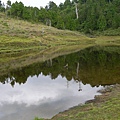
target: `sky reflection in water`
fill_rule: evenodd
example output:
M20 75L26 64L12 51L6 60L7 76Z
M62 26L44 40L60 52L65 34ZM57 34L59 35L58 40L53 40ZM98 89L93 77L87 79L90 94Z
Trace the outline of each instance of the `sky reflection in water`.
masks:
M73 106L83 103L87 100L95 98L94 97L94 95L98 94L100 94L96 92L103 87L99 86L101 87L94 87L92 88L89 84L83 85L81 82L80 85L81 89L82 87L82 91L78 92L79 87L79 83L77 83L73 80L68 82L67 81L65 77L63 79L60 74L55 80L51 80L51 77L49 76L45 76L41 73L38 77L36 76L30 77L27 79L27 83L22 85L16 84L13 89L10 84L6 84L4 85L0 84L0 91L2 91L2 93L0 95L0 120L33 120L36 116L40 117L49 118L53 116L61 111L65 110Z
M86 101L94 98L95 95L100 94L96 92L101 89L102 86L118 84L120 83L120 55L118 51L120 51L120 47L112 47L108 47L104 48L99 47L90 48L71 54L62 56L52 59L48 60L43 63L36 63L17 70L12 71L4 76L0 76L0 92L1 90L0 99L0 120L33 120L36 116L40 118L50 118L56 114L69 108L85 102ZM80 86L83 91L78 91ZM70 65L66 68L65 67L66 65ZM81 83L76 81L81 80ZM105 50L112 50L110 52ZM100 87L93 87L98 86ZM11 87L14 86L14 88Z

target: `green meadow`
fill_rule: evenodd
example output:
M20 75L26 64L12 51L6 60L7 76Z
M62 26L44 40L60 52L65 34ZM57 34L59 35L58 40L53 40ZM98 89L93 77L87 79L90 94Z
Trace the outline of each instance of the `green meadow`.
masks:
M38 61L44 61L50 58L54 58L61 55L70 53L84 49L91 46L120 46L120 36L114 36L92 35L87 35L87 37L84 33L76 32L78 31L60 30L52 27L46 26L41 23L33 23L18 19L15 19L7 17L2 13L0 13L0 75L3 75L7 73L13 69L15 69L29 65ZM119 120L120 118L120 86L118 85L117 85L108 89L107 93L106 91L102 96L96 96L95 100L91 102L81 106L77 106L59 114L52 118L51 120ZM35 118L35 120L43 120L45 119L41 119ZM109 51L113 51L112 49L108 50ZM120 54L120 52L118 49L118 53Z

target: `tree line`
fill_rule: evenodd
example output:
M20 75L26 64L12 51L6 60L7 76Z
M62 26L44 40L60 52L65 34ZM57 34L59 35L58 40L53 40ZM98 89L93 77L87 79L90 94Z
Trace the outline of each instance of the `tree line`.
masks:
M43 22L44 24L51 25L59 29L66 29L73 30L82 31L86 33L90 33L93 31L103 31L109 29L116 29L120 27L120 0L75 0L69 1L71 0L65 0L65 2L64 3L60 3L58 6L52 1L49 2L49 3L45 8L41 7L40 8L34 7L26 6L21 2L16 2L12 4L10 0L8 0L7 3L7 8L0 0L0 11L2 12L6 12L6 14L12 17L16 17L25 20L35 22Z

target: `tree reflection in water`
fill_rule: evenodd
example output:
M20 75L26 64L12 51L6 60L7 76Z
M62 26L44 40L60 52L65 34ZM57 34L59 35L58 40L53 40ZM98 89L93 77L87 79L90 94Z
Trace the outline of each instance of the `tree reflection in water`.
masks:
M47 61L40 63L35 63L29 66L23 67L25 68L21 68L12 71L6 75L2 76L0 76L0 82L4 84L6 83L10 83L13 87L15 84L15 83L24 84L26 83L28 77L31 76L39 76L41 73L46 76L48 75L53 79L57 78L60 75L70 81L74 79L77 82L75 83L79 83L79 87L78 91L80 91L82 90L80 85L81 81L83 84L89 84L92 86L106 85L110 85L118 83L120 83L120 53L116 51L115 52L116 48L120 50L120 48L116 46L112 47L108 46L109 47L92 47L82 50L78 52L67 55L57 57L57 58L47 60ZM69 83L68 81L67 85Z

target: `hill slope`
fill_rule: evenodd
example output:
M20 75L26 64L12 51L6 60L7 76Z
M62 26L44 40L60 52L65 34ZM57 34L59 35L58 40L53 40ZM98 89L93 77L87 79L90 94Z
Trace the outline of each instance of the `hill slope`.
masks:
M43 25L44 24L35 24L25 21L17 19L13 19L5 16L5 14L1 13L0 14L0 61L1 65L0 67L1 71L5 70L2 68L8 69L9 67L9 70L14 68L23 66L31 64L31 63L43 60L43 56L44 56L44 60L58 56L62 54L66 54L71 52L80 50L90 46L101 45L120 45L120 36L102 36L96 37L92 36L88 37L81 33L75 31L75 32L70 31L66 30L59 30L55 28Z

